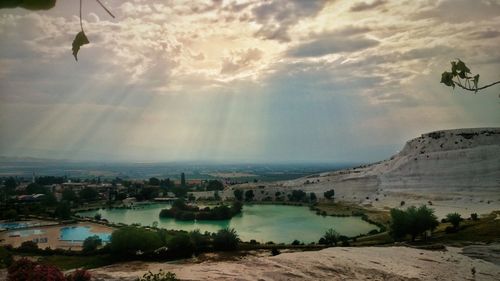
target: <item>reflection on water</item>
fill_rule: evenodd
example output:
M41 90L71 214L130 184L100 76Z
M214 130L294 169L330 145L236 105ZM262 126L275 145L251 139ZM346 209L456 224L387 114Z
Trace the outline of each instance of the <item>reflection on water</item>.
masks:
M153 204L137 209L105 209L97 211L92 211L77 213L82 216L92 217L98 212L106 219L111 222L129 224L138 223L144 226L150 226L156 221L159 227L186 231L197 229L203 231L215 232L221 228L228 227L236 229L240 237L244 242L254 239L260 242L268 241L290 243L295 239L305 242L317 242L327 229L333 228L342 235L351 236L365 233L377 228L357 217L344 217L318 216L307 207L299 206L271 205L263 205L253 204L244 206L242 213L229 220L217 221L181 221L169 218L159 218L160 209L169 208L169 204Z

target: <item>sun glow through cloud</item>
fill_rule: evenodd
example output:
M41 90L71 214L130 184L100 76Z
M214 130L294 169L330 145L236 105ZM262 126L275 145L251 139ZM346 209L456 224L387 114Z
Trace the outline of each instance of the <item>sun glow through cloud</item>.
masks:
M108 161L160 161L193 160L278 162L283 161L366 161L383 159L399 149L402 141L431 130L463 127L500 126L498 93L493 88L475 96L451 90L438 83L441 72L449 67L449 61L459 57L480 74L483 82L499 80L500 73L500 18L500 2L455 0L431 1L304 1L300 0L246 1L125 1L109 0L104 2L117 17L113 20L93 1L84 4L84 27L91 43L80 50L78 64L71 57L71 41L79 28L77 1L58 1L55 9L44 12L33 12L17 9L0 10L0 129L0 155ZM460 21L449 13L461 15Z

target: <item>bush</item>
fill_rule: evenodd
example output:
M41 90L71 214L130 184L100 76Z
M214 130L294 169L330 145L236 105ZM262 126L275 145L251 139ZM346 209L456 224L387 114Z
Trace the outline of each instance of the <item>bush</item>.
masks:
M23 258L13 263L8 269L7 281L66 281L65 277L59 269L53 266L40 264L29 260L25 258Z
M470 218L474 221L478 220L478 214L476 213L472 213L470 216Z
M330 189L332 190L329 190L325 192L324 193L324 197L328 199L330 199L334 197L335 196L335 192L334 189Z
M449 221L453 226L456 230L459 226L460 222L462 219L460 214L456 213L449 213L451 214L447 214L446 219L447 217L447 221Z
M235 230L234 229L224 228L225 229L220 229L215 235L213 241L213 243L214 249L219 250L234 250L237 248L239 240L238 236Z
M323 237L319 241L320 244L333 245L335 245L336 247L340 235L333 229L331 228L327 230Z
M239 189L235 189L234 192L233 192L236 199L236 200L241 201L243 200L243 191Z
M100 237L96 235L88 237L83 241L82 250L83 252L87 252L86 253L95 251L98 247L102 245L102 239L98 238Z
M186 233L181 232L172 237L167 243L167 245L168 251L171 257L180 258L188 258L192 256L195 251L195 247L189 235Z
M0 268L6 268L10 266L13 262L14 261L11 252L4 247L0 247Z
M248 201L252 201L254 197L254 195L253 190L247 190L245 193L245 200Z
M71 211L70 207L68 203L63 201L58 204L54 212L54 216L57 218L65 220L71 218Z
M142 278L137 279L137 281L179 281L181 280L177 279L175 274L170 272L163 272L160 268L160 270L158 273L154 274L150 271L148 273L144 274Z
M114 231L111 236L110 249L112 253L119 255L135 255L138 251L145 252L149 252L154 250L162 246L161 240L157 232L150 231L145 229L132 226L127 226Z
M33 252L39 250L38 244L32 241L23 241L18 249L21 251L26 252Z
M198 229L193 231L189 232L190 239L193 245L195 253L199 253L208 249L210 245L210 240L208 236L202 234Z
M347 236L342 235L340 236L339 237L340 242L341 240L341 245L344 247L350 246L349 239Z
M281 252L276 248L272 248L271 251L271 255L274 256L279 255Z
M299 240L295 240L290 244L293 245L301 245L301 242Z

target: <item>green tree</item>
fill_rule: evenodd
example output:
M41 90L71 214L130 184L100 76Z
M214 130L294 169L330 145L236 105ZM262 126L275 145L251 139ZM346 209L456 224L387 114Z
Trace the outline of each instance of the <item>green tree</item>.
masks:
M168 250L174 257L183 258L188 258L192 256L195 251L195 246L192 241L190 236L188 233L180 232L182 233L178 233L171 238L167 243Z
M155 232L141 228L132 226L127 226L114 231L111 236L110 249L113 254L120 255L135 255L139 251L145 252L149 252L159 248L162 244L159 234Z
M462 219L460 214L456 213L449 213L451 214L447 214L446 219L447 217L447 221L451 223L456 230L458 228L460 223Z
M183 171L181 174L181 187L185 187L186 185L186 181L185 174Z
M431 231L435 229L439 223L432 209L426 208L428 207L424 205L418 208L413 206L409 207L404 211L403 210L391 209L391 233L394 238L397 239L403 238L406 235L410 235L413 242L416 237L423 234L429 230Z
M160 181L159 179L155 177L151 177L149 180L149 185L158 186L159 186L161 182Z
M80 191L79 195L82 200L87 202L94 201L98 198L99 194L94 188L89 187L85 187Z
M216 250L233 250L237 249L239 240L237 232L232 228L223 228L225 229L220 229L215 235L213 239L213 245Z
M245 200L248 201L252 201L254 197L254 195L253 190L249 190L245 191Z
M224 186L222 182L218 180L209 180L208 184L207 185L207 191L219 190L223 190L224 188Z
M313 192L311 192L310 195L310 202L315 202L317 201L317 197L315 193Z
M329 245L334 245L336 246L340 236L334 229L331 228L327 230L322 238L324 239L324 244Z
M324 193L324 197L328 199L330 199L334 197L335 196L335 192L334 189L330 189L332 190L329 190L325 192Z
M243 191L239 189L235 189L233 192L236 199L236 200L241 201L243 200Z
M102 239L98 237L100 236L95 235L93 236L87 237L83 242L82 247L82 251L87 253L95 251L96 249L102 245Z
M76 202L78 201L78 197L75 192L71 189L69 188L65 188L62 192L62 200L70 202Z
M500 80L481 87L479 85L479 73L473 76L469 67L467 67L465 63L459 59L455 61L451 61L451 70L443 72L442 74L440 83L442 83L454 89L456 85L457 86L467 91L470 91L476 93L479 91L500 83Z
M61 219L70 219L72 214L71 211L69 204L67 202L61 201L57 206L54 212L55 217Z

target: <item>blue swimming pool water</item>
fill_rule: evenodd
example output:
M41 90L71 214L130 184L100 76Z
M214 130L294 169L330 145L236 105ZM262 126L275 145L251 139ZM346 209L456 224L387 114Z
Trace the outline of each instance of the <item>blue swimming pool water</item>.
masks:
M27 227L30 226L26 223L16 222L6 222L4 223L0 223L0 229L7 229L7 230L11 229L15 229Z
M111 237L111 233L95 233L90 231L90 227L84 226L70 226L72 227L67 227L61 228L60 233L60 240L69 241L82 241L86 239L88 237L96 235L100 237L103 242L109 242Z

